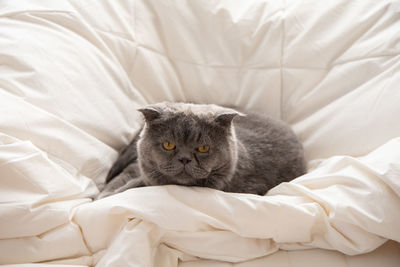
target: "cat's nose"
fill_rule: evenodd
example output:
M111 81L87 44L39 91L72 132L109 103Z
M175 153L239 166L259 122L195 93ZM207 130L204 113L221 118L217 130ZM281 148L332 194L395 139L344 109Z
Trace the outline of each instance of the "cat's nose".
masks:
M190 161L191 163L191 159L184 157L180 158L179 161L185 165L189 163Z

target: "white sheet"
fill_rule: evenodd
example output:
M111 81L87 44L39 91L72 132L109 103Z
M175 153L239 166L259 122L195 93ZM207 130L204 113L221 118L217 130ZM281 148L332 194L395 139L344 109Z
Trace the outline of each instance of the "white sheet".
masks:
M330 3L318 1L280 1L264 0L235 3L227 1L132 1L123 2L99 1L2 1L0 13L0 264L40 262L106 266L198 266L211 263L203 260L218 260L220 264L246 261L249 267L260 256L265 263L288 250L317 248L335 250L348 255L362 254L372 251L390 239L400 242L400 179L400 92L398 88L400 81L400 7L398 1L337 1ZM292 182L280 185L263 197L241 194L229 194L213 190L172 186L135 189L95 202L89 198L97 193L96 183L101 185L121 146L127 144L141 123L136 107L161 100L188 101L238 105L267 113L290 123L303 142L310 164L310 172ZM367 255L386 255L388 265L399 260L397 243L392 242L388 254L366 254L362 264L372 264ZM318 250L310 250L340 266L341 262ZM283 255L312 255L307 252L295 251ZM303 266L297 260L292 266Z

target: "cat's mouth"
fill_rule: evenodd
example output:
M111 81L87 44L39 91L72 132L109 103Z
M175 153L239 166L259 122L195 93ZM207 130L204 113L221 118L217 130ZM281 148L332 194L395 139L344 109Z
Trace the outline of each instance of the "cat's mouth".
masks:
M185 171L182 171L180 174L173 177L171 177L171 181L174 181L175 184L185 186L198 186L204 182L202 181L207 181L207 178L209 177L196 178L192 177L189 173L188 175Z
M173 184L185 186L199 186L217 188L222 188L225 182L225 175L226 169L230 167L229 161L224 163L210 170L203 169L201 166L189 164L183 165L171 164L159 165L157 172L161 175L159 178L161 182L158 184Z
M193 185L197 184L199 180L207 179L210 173L205 170L200 169L196 170L190 169L184 167L178 172L174 174L167 174L170 178L170 180L174 181L178 184L183 185Z
M177 177L185 179L185 178L196 179L206 179L208 176L209 174L210 173L202 169L199 170L195 169L196 170L191 169L183 168L181 172L175 176L177 176Z

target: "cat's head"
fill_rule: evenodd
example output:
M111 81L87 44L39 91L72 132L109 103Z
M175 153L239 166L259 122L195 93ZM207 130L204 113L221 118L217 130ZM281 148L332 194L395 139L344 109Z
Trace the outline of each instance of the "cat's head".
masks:
M181 103L172 103L165 102L138 109L144 115L145 123L138 144L139 165L147 183L151 185L173 184L199 186L204 186L221 189L232 177L237 160L237 146L235 134L232 122L233 118L241 113L234 110L213 105L201 105Z

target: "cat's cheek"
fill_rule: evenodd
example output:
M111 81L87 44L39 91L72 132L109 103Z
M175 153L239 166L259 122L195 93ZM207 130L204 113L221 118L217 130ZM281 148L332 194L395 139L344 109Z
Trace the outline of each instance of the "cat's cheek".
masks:
M162 154L157 151L156 151L153 149L149 155L151 155L147 158L150 163L155 167L159 168L160 167L159 164L166 161L164 156L162 156Z

